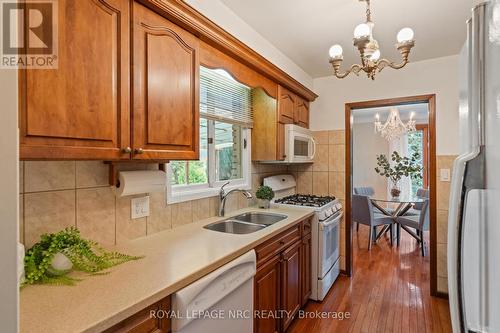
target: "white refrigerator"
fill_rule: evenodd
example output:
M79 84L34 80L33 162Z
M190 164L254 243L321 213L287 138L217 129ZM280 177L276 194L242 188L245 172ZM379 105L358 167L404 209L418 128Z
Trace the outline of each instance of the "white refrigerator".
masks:
M448 281L450 308L453 332L500 332L500 89L500 0L491 0L475 7L472 12L472 17L467 23L468 37L461 54L460 122L461 154L455 161L452 182L448 226Z

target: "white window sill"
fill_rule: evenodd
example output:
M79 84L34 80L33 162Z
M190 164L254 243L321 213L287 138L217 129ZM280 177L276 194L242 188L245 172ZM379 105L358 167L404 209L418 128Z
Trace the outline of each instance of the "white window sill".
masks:
M167 203L170 204L180 203L190 201L212 197L218 196L220 191L220 187L215 187L213 188L207 188L197 189L178 191L171 190L171 193L167 193ZM229 185L225 187L226 192L234 189L238 189L251 190L250 184L243 184L239 184Z

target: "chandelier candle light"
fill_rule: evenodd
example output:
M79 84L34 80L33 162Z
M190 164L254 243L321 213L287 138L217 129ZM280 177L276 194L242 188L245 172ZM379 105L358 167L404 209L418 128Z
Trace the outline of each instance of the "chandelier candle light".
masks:
M382 137L390 141L399 138L403 135L409 132L416 132L416 122L413 118L414 116L414 112L411 113L410 119L406 124L402 122L399 112L397 108L391 108L389 116L385 124L381 123L379 114L377 113L375 118L375 133L380 133Z
M337 44L332 46L329 51L330 62L334 70L334 75L338 78L346 78L351 72L357 75L363 70L370 79L374 80L376 73L381 71L388 66L394 69L402 69L409 61L409 53L415 44L414 37L414 31L410 28L403 28L397 35L397 41L396 48L401 54L402 58L402 62L398 64L386 59L380 59L381 55L378 43L373 37L373 31L374 25L371 16L370 0L358 0L361 2L366 2L367 7L366 12L366 22L358 25L354 31L354 45L359 51L361 59L361 64L354 64L349 69L344 72L340 72L340 68L343 61L343 50L341 46Z

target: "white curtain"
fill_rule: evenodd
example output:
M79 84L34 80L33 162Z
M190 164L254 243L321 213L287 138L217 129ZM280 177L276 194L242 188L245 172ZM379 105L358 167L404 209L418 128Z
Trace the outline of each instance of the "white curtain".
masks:
M408 139L407 135L404 135L399 138L393 140L389 142L389 159L392 167L393 163L391 160L391 156L394 151L398 152L402 157L408 156ZM401 195L410 195L411 191L411 181L410 177L404 177L400 180L399 184L401 192ZM388 196L390 199L391 195L392 184L391 181L388 181Z

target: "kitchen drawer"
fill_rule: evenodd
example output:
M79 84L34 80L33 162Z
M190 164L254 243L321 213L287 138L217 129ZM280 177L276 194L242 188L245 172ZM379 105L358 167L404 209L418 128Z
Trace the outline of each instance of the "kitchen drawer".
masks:
M287 230L275 237L258 246L256 249L257 261L257 266L265 262L264 258L265 259L276 254L280 252L284 249L291 245L296 241L300 239L301 235L301 224L298 224L293 227Z
M302 222L302 237L303 237L311 233L312 219L312 217L307 219Z

